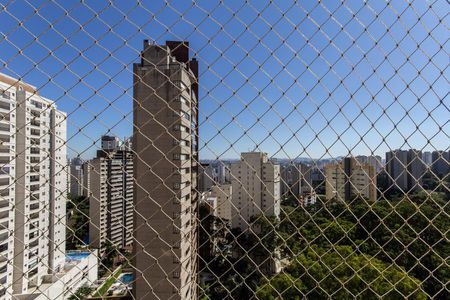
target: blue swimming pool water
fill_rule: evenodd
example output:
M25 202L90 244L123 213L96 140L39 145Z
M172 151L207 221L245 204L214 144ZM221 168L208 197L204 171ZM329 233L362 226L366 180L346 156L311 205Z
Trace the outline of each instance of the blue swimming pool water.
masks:
M85 258L91 254L90 252L81 252L76 251L78 252L70 252L66 253L66 260L80 260L84 258Z
M133 282L134 277L132 273L125 273L121 276L120 281L123 282L125 284L129 284Z

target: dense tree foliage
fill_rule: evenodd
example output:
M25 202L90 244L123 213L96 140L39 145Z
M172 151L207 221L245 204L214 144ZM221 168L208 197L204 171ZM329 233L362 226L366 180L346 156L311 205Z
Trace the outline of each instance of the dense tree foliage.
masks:
M326 299L330 297L334 299L349 299L353 298L374 299L381 297L385 299L401 299L408 296L412 299L426 299L425 295L419 288L419 281L408 276L405 271L364 254L356 254L350 246L338 246L333 249L328 250L314 246L308 248L282 273L267 280L257 292L258 299L302 299L306 297L312 299Z
M69 195L69 200L66 205L67 217L66 243L66 247L68 250L72 250L76 249L80 246L84 246L88 240L89 232L89 198L83 197L70 197Z
M371 203L362 199L358 199L350 203L335 202L327 203L321 202L306 208L284 207L280 223L275 225L284 242L279 245L287 257L294 258L305 253L313 245L333 252L337 246L349 246L355 253L369 255L388 265L395 265L403 268L408 276L417 278L428 295L438 298L445 299L450 296L444 286L450 281L450 269L444 260L450 256L450 245L445 235L450 227L448 199L444 193L431 193L424 191L399 198L390 201L379 201Z
M230 257L215 257L208 266L215 280L209 284L208 295L211 299L250 298L256 293L259 299L325 299L331 297L335 299L363 298L374 299L384 298L389 299L424 299L428 296L437 299L450 299L449 289L450 269L446 261L450 255L450 245L447 235L450 227L449 210L449 201L447 193L422 191L408 196L393 196L392 201L381 200L373 203L361 198L350 202L325 201L321 198L316 204L305 207L299 206L293 201L285 201L280 219L261 216L253 220L254 228L258 228L252 233L234 230L233 243L234 255ZM289 262L280 274L270 276L263 267L265 260L279 258Z

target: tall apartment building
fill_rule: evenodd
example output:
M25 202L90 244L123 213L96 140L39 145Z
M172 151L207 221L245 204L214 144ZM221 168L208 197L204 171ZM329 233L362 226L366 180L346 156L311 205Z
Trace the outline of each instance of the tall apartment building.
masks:
M292 194L298 196L309 194L312 192L312 167L302 163L300 164L292 163L281 167L281 195L286 196Z
M363 164L359 162L355 159L350 157L346 157L341 162L330 164L325 166L326 190L326 199L329 200L334 199L346 201L352 201L355 197L359 195L371 201L375 201L377 196L376 184L377 180L375 167L367 163Z
M386 153L386 171L388 175L391 188L399 189L404 192L407 192L421 187L422 183L422 177L427 169L425 163L421 160L422 156L422 152L412 149L409 150L394 150Z
M432 162L431 169L435 175L441 178L445 177L446 176L450 173L450 151L433 151L432 154Z
M99 249L102 256L105 249L105 243L109 242L116 247L124 249L131 247L133 240L133 183L134 179L133 174L133 156L131 151L117 143L113 147L109 144L103 142L111 140L111 136L102 136L102 143L103 150L97 151L97 157L88 162L89 169L89 189L90 193L89 198L89 214L90 218L89 229L89 239L91 247Z
M185 42L175 42L169 41L164 45L152 45L144 40L144 49L141 54L141 62L134 65L134 134L133 147L135 155L135 192L134 203L136 212L135 219L134 266L135 271L134 296L138 299L195 299L197 295L197 229L198 201L199 197L197 188L198 160L197 148L198 142L198 63L194 58L189 60L189 44Z
M380 156L376 155L370 155L368 156L362 155L358 156L356 156L356 160L362 164L367 164L371 165L375 167L375 171L378 173L380 172L383 166L382 160Z
M210 190L214 185L218 184L218 175L215 168L214 168L212 164L208 163L200 163L199 167L198 186L200 192L206 192Z
M66 115L57 109L53 102L39 95L35 87L0 73L0 283L0 297L11 300L13 294L20 295L31 293L41 286L44 277L62 271L65 261L65 221L67 194L66 127Z
M225 222L231 221L231 206L232 188L232 184L225 184L223 185L216 185L211 187L210 191L206 192L205 195L205 200L211 199L213 204L211 207L211 214L221 219Z
M84 170L83 165L84 163L82 159L77 157L70 160L70 164L69 166L70 170L69 177L70 189L70 193L71 197L79 197L85 195L85 190L84 185L85 187L85 181Z
M278 217L280 212L280 166L269 159L266 153L256 152L250 152L246 153L241 153L241 161L231 163L232 193L232 228L238 227L244 231L248 229L252 217L264 214Z
M281 179L280 183L281 191L281 195L284 197L290 195L299 196L300 192L300 174L299 165L292 163L287 164L289 165L284 165L280 167L280 171Z
M426 166L431 166L432 164L432 152L428 151L426 151L422 153L422 159L424 162Z

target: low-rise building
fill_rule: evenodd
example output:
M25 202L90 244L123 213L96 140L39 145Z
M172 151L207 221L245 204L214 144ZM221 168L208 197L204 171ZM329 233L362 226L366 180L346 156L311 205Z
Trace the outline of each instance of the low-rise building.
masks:
M15 294L13 299L18 300L68 300L80 287L87 286L92 286L96 281L98 277L98 256L97 249L93 251L71 251L66 253L66 257L64 265L57 273L51 274L43 275L41 284L26 293L20 294Z

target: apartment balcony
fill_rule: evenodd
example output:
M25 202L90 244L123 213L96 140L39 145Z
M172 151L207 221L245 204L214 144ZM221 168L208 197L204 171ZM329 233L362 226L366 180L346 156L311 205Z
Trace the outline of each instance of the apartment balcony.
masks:
M31 116L35 119L39 119L41 115L41 112L37 110L31 110L30 115L31 113Z
M29 240L33 240L39 237L39 235L37 231L35 231L31 233L30 232L28 236Z
M0 112L8 112L9 114L10 110L10 103L2 101L0 101Z
M1 244L0 245L0 262L3 262L8 260L8 242ZM3 242L2 240L1 242Z
M40 163L40 157L30 157L30 162L31 164L35 164Z
M41 153L39 148L30 148L30 155L40 155L40 153Z
M33 129L33 127L30 131L30 135L33 136L40 136L41 132L41 131L37 129Z
M36 185L31 185L29 189L29 190L31 193L39 190L40 188L40 186L35 184Z
M8 239L10 234L8 228L1 228L0 231L0 241L3 241Z
M30 128L40 129L40 127L41 123L38 121L34 119L28 124L32 127Z
M9 190L9 188L5 188L7 189L0 189L0 197L8 197L10 195Z
M10 210L9 209L9 203L10 205L9 201L5 200L1 201L0 202L0 211Z
M0 123L5 124L10 124L11 120L10 122L10 114L8 113L1 113L0 111Z
M30 213L34 213L39 211L40 207L40 204L38 203L33 203L32 205L31 203L29 207Z
M38 251L30 251L28 256L30 260L31 258L32 260L32 258L37 256L38 255Z
M36 183L40 181L40 176L36 175L32 175L34 176L30 176L30 183Z
M8 167L1 167L0 165L0 180L4 179L8 179L11 178L10 173L10 168Z
M36 267L38 263L37 259L33 259L33 261L28 264L28 269L31 269L35 267L35 265Z
M7 156L8 158L8 160L11 152L11 151L9 147L9 146L0 145L0 156L5 157L3 156Z
M31 138L30 142L32 146L36 146L35 145L37 146L41 144L40 141L40 139L32 138Z
M6 273L7 271L7 269L8 263L2 262L0 265L0 274L2 275Z
M8 219L9 221L9 210L3 210L5 211L0 211L0 222L5 221L5 219Z
M35 249L35 248L39 246L39 239L34 240L33 242L29 243L29 251L31 251Z
M9 145L10 141L10 137L11 138L9 135L1 134L0 134L0 145Z
M29 231L30 233L38 230L39 228L39 222L33 222L35 223L30 223L29 226Z
M9 166L11 162L11 160L9 156L0 156L0 166L2 167Z
M30 197L30 203L33 203L40 200L39 194L31 194Z
M30 220L33 221L37 219L38 221L39 219L39 212L33 212L35 213L31 213L29 217Z
M0 132L7 133L9 134L10 130L11 130L9 122L8 124L0 123Z

